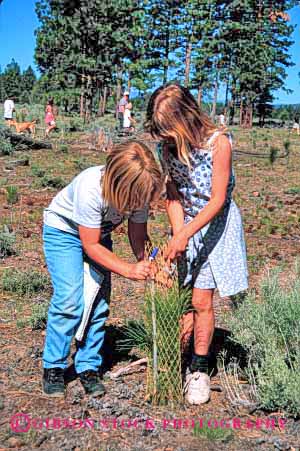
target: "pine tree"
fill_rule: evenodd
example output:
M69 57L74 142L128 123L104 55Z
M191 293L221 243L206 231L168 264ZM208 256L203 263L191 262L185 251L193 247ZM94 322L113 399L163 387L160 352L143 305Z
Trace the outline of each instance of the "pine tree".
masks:
M172 71L176 66L174 51L175 52L179 45L179 38L181 31L180 27L181 21L182 2L178 0L144 0L145 14L145 24L146 34L145 45L148 47L145 54L148 61L148 69L155 72L156 76L162 83L166 83L172 76Z
M110 89L117 80L122 84L122 76L129 62L136 58L135 37L134 33L137 28L138 15L140 8L138 2L134 0L113 0L106 2L99 0L74 0L70 2L65 0L41 0L36 7L41 26L37 32L36 60L42 72L47 75L51 88L65 91L77 89L78 96L80 96L80 111L82 116L89 119L96 98L101 99L102 105L99 109L103 112L105 108L105 100Z
M14 98L17 103L20 99L20 96L22 91L21 80L21 70L19 65L13 58L11 62L7 65L2 75L3 91L5 97L9 96Z
M30 65L22 74L21 80L22 92L21 96L20 97L21 102L26 102L30 103L32 90L37 80L35 73Z
M293 28L286 21L286 16L276 15L276 21L272 14L280 8L290 8L294 2L281 1L277 2L265 2L261 0L257 3L250 0L243 0L238 2L234 1L228 2L223 6L224 24L222 35L224 42L225 54L229 56L227 63L228 76L231 89L232 106L239 104L240 112L240 125L247 127L252 127L253 111L254 106L261 101L263 97L267 98L273 90L283 86L286 73L285 68L292 64L287 51L292 42L290 38Z

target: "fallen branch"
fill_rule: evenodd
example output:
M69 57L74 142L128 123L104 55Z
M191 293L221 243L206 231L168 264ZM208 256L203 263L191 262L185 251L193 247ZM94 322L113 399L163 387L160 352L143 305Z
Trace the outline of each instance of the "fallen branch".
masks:
M27 147L26 148L35 150L42 149L52 149L52 144L48 141L41 141L35 140L28 136L21 134L17 134L12 132L10 129L6 128L1 128L1 134L6 138L10 139L11 144L15 147L16 147L15 150L18 150L17 146L20 145L22 146L22 150L24 150L25 145Z
M13 170L15 167L20 166L29 166L29 157L27 157L20 159L16 160L12 160L8 162L5 166L5 169L9 170Z
M114 372L110 374L110 378L112 379L116 379L117 378L121 375L125 374L133 368L140 365L145 364L147 364L148 360L147 358L144 358L137 360L126 366L121 368Z
M234 150L234 153L237 154L245 155L260 158L270 158L270 153L266 154L267 153L255 153L246 151L238 150ZM276 155L276 159L280 158L284 158L288 157L289 153L290 152L287 152L282 155Z

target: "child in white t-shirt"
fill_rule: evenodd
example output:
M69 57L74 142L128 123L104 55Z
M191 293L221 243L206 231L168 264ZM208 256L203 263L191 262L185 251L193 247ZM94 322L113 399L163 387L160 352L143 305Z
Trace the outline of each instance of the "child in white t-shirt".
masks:
M54 290L49 309L43 360L44 373L43 380L44 394L55 397L64 397L65 381L64 377L73 336L77 341L77 350L74 361L76 371L87 395L98 396L104 394L105 390L99 378L98 370L102 363L101 349L104 339L104 325L108 315L111 271L132 280L146 280L150 275L152 263L145 259L144 250L147 239L147 227L148 207L150 202L158 198L163 187L163 177L156 161L150 149L140 141L130 141L114 146L107 159L106 165L88 168L77 176L71 183L58 193L44 213L43 241L46 261L51 277ZM112 252L111 233L124 219L128 219L128 235L130 244L138 262L132 264Z
M5 121L11 121L13 118L13 112L15 109L14 101L10 98L9 98L5 100L4 105L4 117Z
M299 136L300 134L300 127L299 118L295 118L294 121L293 128L292 126L292 131L295 131Z
M129 132L133 132L134 130L134 126L132 125L136 122L135 121L132 116L131 109L132 111L132 104L130 101L125 107L125 109L123 119L123 125L124 131Z

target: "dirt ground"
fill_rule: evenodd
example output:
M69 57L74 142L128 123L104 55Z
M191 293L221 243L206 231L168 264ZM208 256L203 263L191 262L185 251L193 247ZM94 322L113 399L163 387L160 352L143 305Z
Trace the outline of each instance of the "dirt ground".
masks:
M87 399L78 381L68 386L66 399L57 401L44 396L41 389L42 362L41 358L45 333L43 328L33 330L28 323L34 306L50 300L51 289L32 295L21 295L5 291L0 292L0 353L1 357L0 376L0 449L42 450L155 451L231 450L295 450L300 448L300 421L285 417L281 412L252 411L231 406L220 378L221 369L215 370L212 379L213 390L210 403L200 407L180 406L153 407L146 399L146 372L143 366L134 372L112 381L110 373L139 356L117 352L115 345L126 319L139 317L140 307L143 300L144 286L113 275L113 290L104 352L105 356L104 382L108 393L101 399ZM277 159L272 166L268 158L256 158L236 153L234 163L237 180L235 199L243 214L247 246L251 288L256 288L261 278L268 269L280 265L288 273L300 251L300 140L281 130L263 130L260 148L264 150L263 142L281 147L284 140L291 140L290 158ZM105 162L105 154L97 152L89 145L87 137L83 135L67 139L68 151L58 145L51 151L17 152L13 155L0 157L0 226L5 225L17 235L17 255L0 260L0 276L8 267L29 272L37 270L47 273L41 247L42 212L59 189L53 187L45 175L62 178L61 183L68 183L74 175L86 167ZM217 323L214 351L219 354L228 344L228 331L224 330L223 313L232 308L232 300L215 297ZM159 204L151 213L149 231L153 242L167 236L168 226L164 211ZM114 247L117 253L125 258L132 259L124 225L114 233ZM249 133L235 130L235 149L254 152ZM193 422L205 422L210 430L223 429L219 437L208 432L199 435L195 434ZM25 155L29 155L29 165L7 170L8 162ZM11 204L7 202L7 187L12 185L18 188L18 202Z

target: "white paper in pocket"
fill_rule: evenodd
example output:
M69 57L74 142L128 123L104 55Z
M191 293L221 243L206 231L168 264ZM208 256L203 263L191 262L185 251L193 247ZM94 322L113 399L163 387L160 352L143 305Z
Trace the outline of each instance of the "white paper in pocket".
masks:
M84 310L81 322L76 333L75 337L77 341L82 341L85 333L86 328L88 324L91 312L97 295L102 283L104 279L104 275L98 271L97 271L88 263L84 261Z

